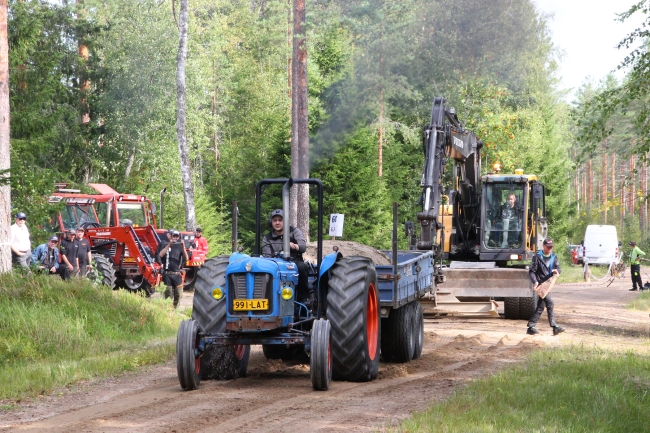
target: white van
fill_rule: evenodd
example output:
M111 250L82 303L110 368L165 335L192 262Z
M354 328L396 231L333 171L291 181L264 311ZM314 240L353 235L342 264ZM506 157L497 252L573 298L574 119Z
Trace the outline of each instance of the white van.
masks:
M584 240L584 257L589 264L600 265L608 265L611 263L618 263L619 259L619 244L616 227L612 225L588 225L586 229Z

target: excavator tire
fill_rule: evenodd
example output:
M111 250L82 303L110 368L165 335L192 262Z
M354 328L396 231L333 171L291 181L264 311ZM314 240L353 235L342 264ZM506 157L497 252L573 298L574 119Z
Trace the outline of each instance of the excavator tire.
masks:
M519 303L520 305L519 299L521 298L515 297L505 297L504 300L504 315L506 319L515 320L519 320L520 318Z
M334 264L330 271L329 284L327 294L327 317L331 325L331 346L333 366L333 377L337 380L344 380L356 382L370 381L377 377L379 366L381 334L377 278L374 265L370 259L359 256L350 256L342 258Z
M96 269L101 277L101 284L105 285L111 289L115 289L116 285L116 281L115 270L113 266L112 261L104 256L99 254L96 254L91 256L95 263Z
M537 304L539 300L537 293L533 293L532 297L519 297L519 315L521 320L529 320L532 316L537 308Z

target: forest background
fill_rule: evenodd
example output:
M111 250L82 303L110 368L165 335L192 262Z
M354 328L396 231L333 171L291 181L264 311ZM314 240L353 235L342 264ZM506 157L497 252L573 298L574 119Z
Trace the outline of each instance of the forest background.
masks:
M635 112L622 103L612 107L608 92L623 92L633 77L620 84L611 77L598 85L584 85L574 105L565 103L554 76L558 54L549 37L546 21L529 0L404 0L397 2L377 0L307 0L307 34L311 176L321 178L325 186L325 213L345 213L344 238L386 249L390 244L393 201L400 204L400 222L416 218L423 160L421 137L434 96L444 96L468 127L484 140L483 173L499 160L507 173L519 168L538 175L547 188L546 206L551 235L561 243L579 243L588 223L616 223L624 240L647 238L647 175L642 123L634 120L646 112L638 98L618 98L638 108ZM45 239L38 223L51 217L53 209L46 201L58 181L85 189L88 182L106 183L121 192L143 194L155 200L165 186L165 227L185 228L184 206L176 134L176 56L178 44L177 7L171 0L99 0L69 1L9 0L12 210L27 212L34 242ZM239 202L240 242L249 249L254 239L255 184L260 178L290 176L291 103L290 66L292 43L291 0L190 0L187 70L187 135L195 188L197 219L211 245L211 255L230 252L231 201ZM631 64L644 57L643 47ZM647 34L632 35L647 40Z

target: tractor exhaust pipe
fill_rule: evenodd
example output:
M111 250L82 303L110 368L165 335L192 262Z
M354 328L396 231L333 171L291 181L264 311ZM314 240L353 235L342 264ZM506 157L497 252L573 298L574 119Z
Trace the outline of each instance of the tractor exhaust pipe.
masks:
M284 219L283 252L283 258L288 261L290 257L290 249L289 245L290 239L290 228L289 224L291 220L290 215L290 189L293 184L293 180L290 178L284 185L282 191L282 199Z

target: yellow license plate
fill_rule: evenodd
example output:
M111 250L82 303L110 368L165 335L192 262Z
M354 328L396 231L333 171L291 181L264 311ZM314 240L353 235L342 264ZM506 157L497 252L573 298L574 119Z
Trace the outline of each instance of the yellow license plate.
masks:
M268 309L268 299L252 299L254 300L246 299L235 299L233 302L233 310L236 311L266 310Z

